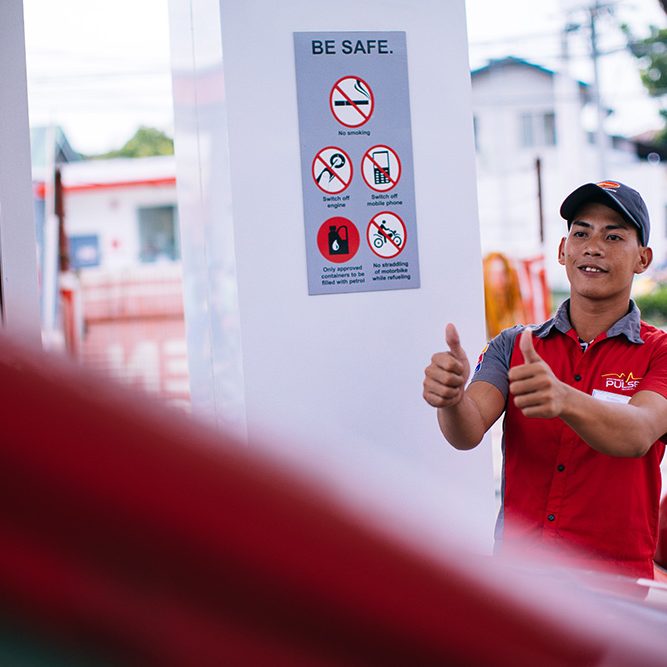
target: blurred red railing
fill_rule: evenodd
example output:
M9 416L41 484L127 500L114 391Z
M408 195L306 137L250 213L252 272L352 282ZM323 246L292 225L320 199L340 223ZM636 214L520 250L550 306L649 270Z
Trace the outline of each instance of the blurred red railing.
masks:
M2 339L0 343L0 404L3 408L0 454L0 615L35 643L59 655L82 654L96 656L90 664L159 666L182 665L487 665L501 666L656 665L663 663L657 638L644 617L639 624L575 591L555 602L554 593L539 576L532 579L489 560L455 549L445 553L426 553L407 537L392 537L375 525L369 511L346 508L308 477L263 456L259 446L243 445L139 394L69 363Z

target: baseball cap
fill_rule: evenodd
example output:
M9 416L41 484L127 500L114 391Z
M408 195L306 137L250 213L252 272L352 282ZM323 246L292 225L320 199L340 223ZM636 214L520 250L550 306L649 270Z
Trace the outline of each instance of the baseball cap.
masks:
M640 194L632 188L617 181L603 181L596 183L589 183L581 186L572 192L563 202L560 209L561 216L568 221L568 228L579 208L585 204L594 202L603 204L616 211L628 222L636 226L639 231L640 241L643 246L648 245L650 229L650 222L647 207Z

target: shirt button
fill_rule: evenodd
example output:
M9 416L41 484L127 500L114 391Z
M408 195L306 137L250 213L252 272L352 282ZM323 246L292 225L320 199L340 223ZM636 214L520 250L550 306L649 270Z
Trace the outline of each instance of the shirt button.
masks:
M553 522L555 519L555 515L553 514L549 514L548 517L547 517L550 522Z
M560 472L564 471L565 470L565 466L562 464L560 464L557 466L557 470Z
M581 375L579 374L575 374L574 376L574 380L576 381L580 381L581 379Z

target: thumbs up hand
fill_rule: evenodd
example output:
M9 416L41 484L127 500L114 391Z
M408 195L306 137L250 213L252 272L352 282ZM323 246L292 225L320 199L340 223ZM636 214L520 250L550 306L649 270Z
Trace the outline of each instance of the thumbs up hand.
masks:
M460 343L460 338L455 326L451 323L446 326L445 339L448 350L434 354L429 365L425 370L424 388L423 395L427 403L437 408L453 407L459 403L463 398L465 386L470 374L470 366L467 356Z
M526 417L545 418L552 418L560 416L563 410L566 397L567 388L565 384L558 380L547 363L542 359L536 351L533 344L533 336L531 330L527 328L521 334L519 345L524 358L524 364L511 368L509 372L509 389L514 398L514 403Z
M520 349L524 357L524 363L527 364L538 363L542 360L535 350L533 342L533 338L531 330L527 328L525 328L522 333L520 339Z

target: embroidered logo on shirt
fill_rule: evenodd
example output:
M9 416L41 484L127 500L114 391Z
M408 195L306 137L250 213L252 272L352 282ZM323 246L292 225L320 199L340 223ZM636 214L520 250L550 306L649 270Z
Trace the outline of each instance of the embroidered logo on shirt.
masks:
M602 377L605 378L605 387L610 388L610 387L624 391L630 391L635 389L638 385L642 378L635 377L631 371L629 374L623 373L619 374L613 373L603 374Z
M480 368L485 354L489 347L489 344L487 343L481 352L477 361L477 362L476 366L474 370L474 373L478 372Z

